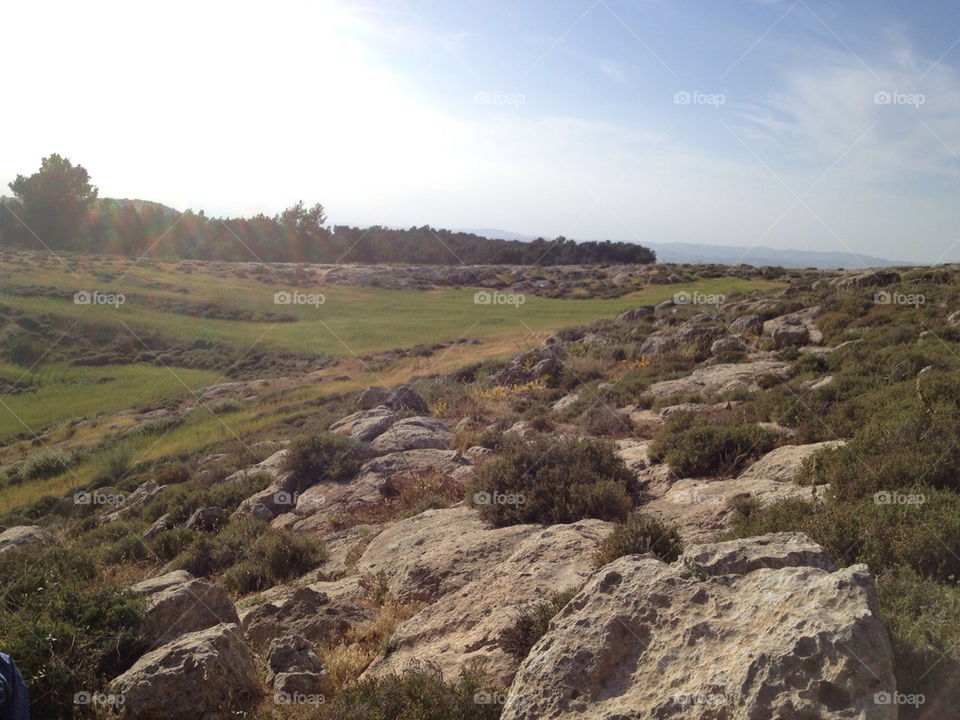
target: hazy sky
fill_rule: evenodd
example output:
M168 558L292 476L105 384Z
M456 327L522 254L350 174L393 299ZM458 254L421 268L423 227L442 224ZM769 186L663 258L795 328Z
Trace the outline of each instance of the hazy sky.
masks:
M273 213L298 200L324 203L332 223L502 228L533 235L663 242L677 241L857 252L923 262L960 260L960 13L955 0L699 0L390 1L50 3L43 0L5 5L0 53L5 68L0 122L0 184L37 169L41 157L56 151L87 167L103 196L146 198L215 215Z

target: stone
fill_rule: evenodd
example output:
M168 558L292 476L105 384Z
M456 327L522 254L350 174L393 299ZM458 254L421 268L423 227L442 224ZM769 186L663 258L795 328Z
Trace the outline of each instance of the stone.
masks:
M385 404L390 394L387 390L379 386L371 386L361 393L355 403L359 407L363 410L370 410L377 406Z
M616 319L619 324L628 324L636 322L644 318L653 316L655 312L654 306L647 305L627 310L619 314Z
M721 393L741 388L752 392L761 388L757 382L765 375L772 374L785 379L791 374L790 363L772 359L763 359L742 363L726 363L698 368L686 377L654 383L645 392L655 397L667 397L673 395L680 395Z
M746 346L740 340L735 337L728 336L719 338L712 343L710 350L712 355L716 355L732 353L738 353L746 351Z
M146 597L147 603L143 629L155 644L166 643L184 634L208 628L221 623L239 624L239 618L233 603L223 589L204 579L197 578L185 570L179 570L142 581L132 586L133 591Z
M29 545L51 545L57 543L56 537L39 526L13 526L0 533L0 553L7 552L13 549Z
M265 681L277 691L291 693L317 694L321 691L322 678L326 670L309 641L300 635L294 634L272 640L267 651L266 659L267 671Z
M200 717L228 717L231 711L247 704L259 691L251 655L236 624L224 623L206 629L185 634L139 658L131 668L110 682L108 693L122 696L124 712L143 720L163 720L185 714Z
M429 407L425 400L408 386L402 385L395 390L388 398L385 403L389 407L394 410L400 412L412 412L418 415L425 415L429 413Z
M453 440L453 433L442 421L427 417L410 417L393 423L386 431L376 437L371 444L372 450L379 453L385 453L419 449L447 449Z
M400 414L385 406L378 406L372 409L359 411L338 421L330 426L330 431L347 435L360 442L371 442L401 418Z
M185 527L204 532L209 532L213 533L217 532L225 526L229 519L229 514L227 510L221 507L206 507L195 510L185 524Z
M875 693L896 691L891 643L879 616L873 578L865 564L834 570L823 549L798 534L780 534L692 548L690 557L703 558L705 565L692 566L687 555L670 565L648 555L626 555L601 568L555 618L519 668L508 693L501 719L609 720L629 718L731 719L792 718L895 720L898 707L874 702Z
M747 314L736 318L729 324L729 330L732 334L742 336L740 337L753 335L758 336L763 332L763 320L759 315Z

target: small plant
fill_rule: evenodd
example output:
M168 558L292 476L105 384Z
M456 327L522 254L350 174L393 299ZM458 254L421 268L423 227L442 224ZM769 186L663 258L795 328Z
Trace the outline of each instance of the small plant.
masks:
M655 518L635 513L624 523L617 525L611 533L603 541L594 559L594 567L601 567L622 556L636 554L652 553L665 562L673 562L678 558L682 550L682 544L678 528L671 526L667 526Z
M522 661L529 653L538 640L546 634L550 622L568 603L579 591L580 587L572 587L565 590L553 593L548 600L542 601L522 610L518 615L514 624L500 637L500 646L508 653L517 659Z
M298 490L302 490L322 481L344 482L354 477L360 469L362 458L361 450L357 443L349 437L335 433L326 432L298 439L292 446L284 464L284 470L290 472Z
M774 448L777 443L777 434L754 423L740 422L726 422L718 423L694 413L674 413L667 421L650 449L650 458L656 461L665 460L675 473L683 477L700 477L708 475L734 475L744 468L749 461L757 459Z

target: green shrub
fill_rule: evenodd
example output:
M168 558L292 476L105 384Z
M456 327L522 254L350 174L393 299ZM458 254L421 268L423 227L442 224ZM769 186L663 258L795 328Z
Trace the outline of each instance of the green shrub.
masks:
M46 451L29 457L25 462L18 467L18 478L20 482L34 480L46 479L60 474L67 471L72 465L70 456L62 452Z
M508 653L520 661L527 657L530 651L539 639L545 635L549 627L550 622L568 603L579 591L579 587L572 587L565 590L553 593L548 600L542 601L521 611L517 617L514 624L501 636L500 645Z
M668 527L657 519L635 512L625 523L618 524L602 543L594 559L594 565L599 568L622 556L636 554L653 553L665 562L674 562L682 551L682 543L678 529L672 526Z
M193 544L200 535L199 532L188 528L173 527L159 533L148 541L148 547L151 553L161 562L170 561Z
M633 504L630 492L635 480L610 442L593 439L552 438L540 438L530 443L514 440L504 443L499 456L484 463L472 477L466 497L477 508L484 519L497 526L534 522L545 523L567 523L589 517L611 520L625 520Z
M122 480L131 468L134 458L134 451L127 445L118 445L105 453L97 459L97 467L94 477L95 485L115 484Z
M128 668L149 646L142 632L143 599L128 590L112 587L94 587L98 572L88 552L55 548L26 547L0 554L0 587L5 588L0 600L0 636L3 640L3 651L12 656L26 679L30 695L32 716L40 718L72 718L76 710L73 700L74 692L104 689L109 681Z
M349 437L335 433L326 432L321 434L301 438L293 444L284 464L284 470L290 472L298 490L303 490L321 481L345 482L353 478L359 470L362 462L362 453L357 443Z
M332 719L349 718L353 720L496 720L500 715L503 706L498 698L507 690L495 684L481 666L472 666L464 669L456 682L445 682L441 670L429 665L422 666L400 675L363 679L347 687L322 709L320 717Z
M751 460L757 459L774 448L778 438L774 432L753 423L741 422L728 422L717 424L701 414L677 412L670 416L658 435L650 450L650 457L655 461L666 461L674 472L683 477L698 477L710 475L729 476L736 475Z

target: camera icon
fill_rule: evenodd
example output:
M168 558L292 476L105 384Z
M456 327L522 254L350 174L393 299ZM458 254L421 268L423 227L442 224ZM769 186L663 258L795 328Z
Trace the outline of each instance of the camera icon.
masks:
M85 691L81 691L74 694L73 699L74 704L79 705L89 705L92 700L92 696L90 692Z
M487 505L491 503L492 498L490 493L485 491L481 491L474 494L473 501L475 505Z
M492 704L493 700L491 694L483 691L479 691L474 694L473 699L474 704L481 704L483 705Z
M74 494L74 504L90 504L91 500L91 493L81 491Z
M892 496L890 492L886 491L880 491L875 493L873 497L875 504L882 505L891 504L892 500Z
M80 304L84 305L91 304L92 300L92 293L85 291L79 291L74 294L73 299L75 304Z
M273 699L275 704L290 704L292 701L292 697L289 693L281 691L277 691L274 695Z
M288 492L284 491L279 491L273 495L273 500L276 505L293 505L296 501L295 496Z
M892 299L891 293L884 291L880 291L874 294L874 302L878 304L890 304Z
M885 691L881 691L874 694L874 703L878 705L890 705L893 701L893 697L891 693Z
M292 296L290 292L284 291L279 291L274 294L274 303L281 305L288 305L292 303Z
M674 94L673 98L674 104L681 105L689 105L691 102L691 94L685 91L681 91Z
M891 104L892 100L892 94L887 91L879 91L873 94L874 103L878 105L887 105Z
M486 291L479 291L474 294L474 303L481 305L487 305L491 304L492 300L492 294Z
M685 305L690 304L692 299L690 293L686 291L679 291L673 295L673 299L674 303L678 305Z

